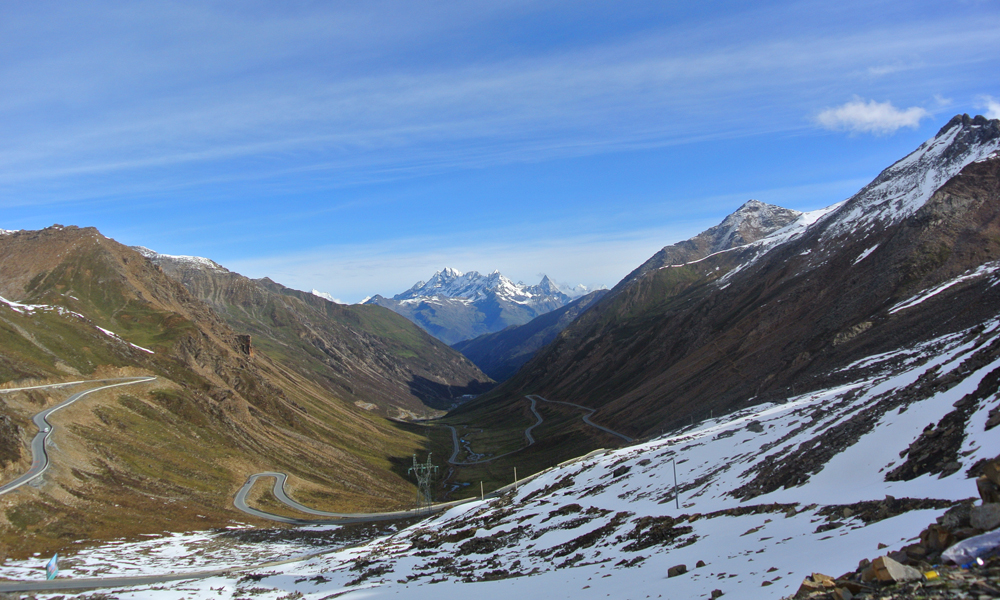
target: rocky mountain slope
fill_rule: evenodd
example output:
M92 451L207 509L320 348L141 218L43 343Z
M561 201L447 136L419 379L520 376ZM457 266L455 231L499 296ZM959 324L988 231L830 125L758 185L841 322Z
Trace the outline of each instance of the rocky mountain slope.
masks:
M208 259L165 255L143 248L138 250L212 308L237 332L251 335L253 343L288 370L321 383L330 393L364 408L397 418L426 417L449 407L463 395L480 393L492 387L492 382L469 361L397 314L375 305L341 305L317 295L287 288L266 278L253 280L228 270Z
M222 526L247 517L232 508L232 496L250 473L273 469L288 472L300 494L332 509L370 509L409 506L414 489L405 477L404 460L423 445L423 440L331 393L320 379L292 370L263 351L249 353L235 331L213 310L145 257L89 228L55 226L41 231L7 232L0 236L0 372L4 388L135 375L154 375L156 382L100 392L59 412L54 418L53 463L41 480L0 497L0 553L46 552L64 547L66 539L104 539L160 531ZM78 386L11 392L0 395L0 432L5 446L0 467L5 480L24 472L32 461L27 444L36 431L30 416L82 389Z
M848 582L859 597L896 597L897 584L859 580L868 563L894 560L915 572L927 597L952 597L942 569L933 568L947 547L997 527L1000 504L981 505L975 479L986 471L997 477L1000 446L1000 319L993 318L974 326L860 358L838 370L831 385L736 411L627 448L599 451L547 470L499 496L458 506L432 519L357 546L225 578L169 584L163 592L145 587L115 590L119 598L171 597L181 592L189 598L293 597L316 598L438 598L442 593L492 599L511 597L643 599L647 597L775 599L791 596L818 569L840 579L841 598ZM930 300L923 289L904 300L902 313ZM991 286L1000 284L1000 268L995 265L977 276ZM988 597L991 589L969 582L965 589Z
M475 271L465 273L449 268L436 272L428 282L419 282L408 290L390 299L377 295L365 302L386 307L414 322L432 335L445 342L451 344L501 330L512 325L521 325L540 315L561 307L572 300L544 275L539 285L531 286L512 282L497 271L485 276Z
M851 199L824 210L799 216L795 221L748 244L713 253L711 243L677 261L662 251L584 314L499 389L458 411L473 421L487 422L520 409L528 392L598 408L592 419L634 436L647 435L711 411L717 414L830 384L839 369L862 357L983 324L997 315L1000 300L982 275L1000 255L998 182L1000 121L956 116L932 139L886 170ZM905 305L908 297L945 286L922 302Z
M609 290L597 290L577 299L562 307L537 317L523 325L512 325L498 332L487 334L455 344L452 347L462 353L494 380L501 381L508 379L539 350L550 342L584 311L606 294Z

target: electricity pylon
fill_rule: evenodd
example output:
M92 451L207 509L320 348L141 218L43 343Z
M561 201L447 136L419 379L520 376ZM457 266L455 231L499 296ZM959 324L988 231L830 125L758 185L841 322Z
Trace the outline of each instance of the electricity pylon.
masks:
M418 485L417 496L417 503L419 507L428 506L432 503L432 496L430 486L430 481L433 474L437 472L438 467L432 464L431 459L431 454L429 452L426 463L418 463L416 454L413 455L413 465L408 471L408 473L413 473L417 480Z

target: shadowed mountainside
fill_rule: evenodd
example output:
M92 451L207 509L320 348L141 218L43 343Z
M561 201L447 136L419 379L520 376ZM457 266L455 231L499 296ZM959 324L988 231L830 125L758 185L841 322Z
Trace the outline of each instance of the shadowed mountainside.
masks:
M606 294L609 290L598 290L580 298L562 307L537 317L523 325L513 325L498 332L487 334L455 344L452 347L462 353L494 380L501 381L508 379L539 350L553 340L564 329L595 302Z
M162 255L143 249L144 253L167 274L184 284L190 292L210 305L237 332L252 335L253 343L286 368L317 381L337 397L397 418L427 417L442 409L448 409L461 395L482 393L492 387L492 381L467 359L404 318L387 309L372 305L342 305L309 293L291 289L265 278L253 280L228 270L208 260Z
M711 243L687 253L693 242L683 242L663 251L634 272L496 390L453 412L448 418L474 426L523 413L524 395L530 393L598 408L593 420L638 438L713 412L717 414L835 382L838 370L854 360L981 323L998 313L999 292L973 273L1000 258L1000 201L997 186L1000 121L958 116L912 154L896 163L846 203L799 217L797 221L751 243L712 253ZM903 311L894 307L937 285L945 288Z

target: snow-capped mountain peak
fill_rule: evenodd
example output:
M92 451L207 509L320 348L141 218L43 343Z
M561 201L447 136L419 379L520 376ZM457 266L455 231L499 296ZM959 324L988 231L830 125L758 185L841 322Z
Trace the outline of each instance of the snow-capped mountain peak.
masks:
M314 289L310 292L314 295L325 299L331 302L339 304L344 304L342 302L327 292L323 292L316 289Z
M443 341L452 344L484 334L498 331L512 325L522 325L535 317L566 305L573 299L562 292L556 284L546 276L535 286L513 281L496 269L485 276L477 271L462 272L452 268L446 268L436 272L427 282L420 281L408 290L391 298L376 295L365 302L386 307L406 317Z
M955 116L933 137L910 154L886 169L874 180L844 204L841 209L832 214L823 238L829 239L856 232L866 232L880 224L884 226L898 222L912 215L923 206L935 191L969 164L986 158L1000 149L1000 119L989 120L982 116L970 117L966 114Z
M399 301L412 301L435 297L444 298L461 298L474 301L482 299L492 293L502 299L523 304L529 304L540 297L547 299L555 297L567 302L569 297L563 294L546 275L537 286L529 286L522 283L515 283L497 270L483 276L478 271L462 272L449 267L436 272L427 282L420 281L407 291L397 295L393 299Z

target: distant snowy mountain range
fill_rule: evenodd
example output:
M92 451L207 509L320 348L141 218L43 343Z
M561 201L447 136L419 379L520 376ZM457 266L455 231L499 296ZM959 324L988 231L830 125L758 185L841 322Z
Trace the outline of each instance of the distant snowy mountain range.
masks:
M485 299L491 294L508 301L526 305L538 305L554 298L569 300L569 296L561 291L546 275L538 285L532 286L513 282L496 270L485 276L476 271L464 273L449 267L436 272L428 282L419 282L406 291L393 297L392 299L410 303L434 297L461 298L474 301Z
M536 317L561 307L589 291L589 287L581 285L572 288L558 285L544 274L538 285L527 285L521 282L515 283L496 270L486 276L474 270L466 273L451 268L446 268L437 272L427 281L420 281L406 291L389 298L377 295L364 302L386 307L406 317L446 343L452 344L509 327L526 323Z

